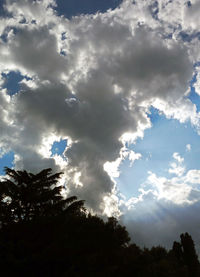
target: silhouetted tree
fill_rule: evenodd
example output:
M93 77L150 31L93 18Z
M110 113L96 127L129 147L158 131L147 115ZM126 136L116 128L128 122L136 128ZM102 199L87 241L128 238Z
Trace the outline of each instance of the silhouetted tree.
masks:
M173 253L177 259L180 264L184 263L183 262L183 252L181 243L175 241L173 244L173 248L172 249Z
M5 168L7 178L0 182L0 221L2 225L5 225L16 222L23 222L32 220L39 217L45 217L56 216L61 213L78 213L84 210L84 201L81 200L77 201L77 197L73 196L66 199L62 196L61 191L65 188L62 186L57 184L62 173L51 174L52 170L49 168L43 170L37 174L29 173L26 171L16 171L9 168Z
M77 277L103 277L131 277L199 277L199 263L191 236L187 233L181 235L181 242L174 242L172 250L168 251L160 246L142 249L134 243L130 244L130 239L126 228L120 225L116 218L112 217L105 221L101 218L85 212L83 200L79 201L75 196L65 199L62 195L63 186L59 185L59 180L61 173L52 174L51 169L46 169L36 174L6 168L7 177L0 183L0 219L2 226L0 230L0 267L2 276L56 277L58 276Z
M183 251L183 258L186 265L188 266L190 275L188 275L192 277L196 277L200 276L200 266L196 252L194 242L191 236L187 233L183 234L182 233L180 237L181 239L181 243Z
M181 241L180 243L175 241L173 244L173 247L169 254L169 260L173 263L176 268L176 275L174 276L187 277L199 277L200 275L200 266L193 241L191 236L187 233L180 235Z

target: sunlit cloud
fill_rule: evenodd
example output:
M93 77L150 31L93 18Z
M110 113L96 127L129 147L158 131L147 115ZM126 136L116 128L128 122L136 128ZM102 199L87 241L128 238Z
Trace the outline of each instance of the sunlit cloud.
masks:
M188 166L194 151L192 136L200 134L200 115L197 102L191 100L191 90L196 96L200 95L200 43L198 34L200 25L199 15L200 7L198 1L192 0L189 8L186 2L178 0L172 1L139 1L123 0L118 6L111 9L104 8L98 12L65 17L65 13L61 14L59 1L6 0L4 5L5 15L0 16L0 123L1 135L0 140L1 158L11 151L14 155L13 166L17 169L25 169L35 172L50 166L55 171L64 171L62 182L67 186L67 195L76 195L86 201L87 208L101 215L115 215L127 222L130 229L135 227L131 224L131 214L156 214L159 210L162 215L153 218L159 222L157 226L162 230L167 222L173 225L173 230L179 230L178 220L166 215L171 213L182 215L181 209L194 206L198 209L199 197L199 169L196 157L195 166ZM138 149L141 141L145 142L146 134L157 125L160 117L165 119L163 129L168 140L173 135L167 132L167 122L174 120L186 128L191 127L184 149L174 149L170 143L166 143L165 150L161 149L164 157L152 151L160 146L158 142L162 139L162 133L157 133L145 148ZM122 176L125 165L130 171L137 167L147 178L136 186L133 181L129 188ZM61 144L54 149L55 142L67 141L61 152ZM177 136L175 143L178 148L181 138ZM129 196L122 194L123 187ZM162 226L162 216L166 219ZM159 161L164 164L158 168ZM133 194L130 189L136 189ZM152 168L148 169L151 162Z

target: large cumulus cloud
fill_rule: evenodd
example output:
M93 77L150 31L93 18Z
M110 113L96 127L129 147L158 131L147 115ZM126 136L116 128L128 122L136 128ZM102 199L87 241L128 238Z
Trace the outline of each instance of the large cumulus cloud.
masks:
M1 72L15 71L23 76L20 92L11 97L6 94L2 79L0 122L1 132L0 143L2 150L8 147L15 152L15 167L37 171L44 167L51 167L55 170L63 169L67 182L68 192L86 200L88 207L99 213L118 214L127 211L121 203L116 184L105 168L106 163L117 167L124 158L138 159L140 154L129 153L127 142L142 136L145 129L150 128L151 124L148 114L150 107L153 106L169 117L177 118L181 123L190 120L195 127L199 129L199 115L194 104L187 98L189 83L198 68L194 70L193 66L198 60L197 37L192 38L190 43L181 36L181 32L195 33L199 23L186 25L186 18L191 18L193 8L177 0L172 3L157 1L124 1L117 9L94 15L80 15L69 20L56 14L56 1L22 1L6 1L5 8L9 13L8 17L1 18L0 65ZM51 138L68 139L68 144L62 158L52 157L50 150L53 142ZM179 204L174 202L172 212L182 213ZM183 11L184 17L171 12L177 6ZM144 204L148 197L144 194L138 203ZM131 222L128 214L123 220ZM158 205L161 201L154 192L153 197L157 197Z

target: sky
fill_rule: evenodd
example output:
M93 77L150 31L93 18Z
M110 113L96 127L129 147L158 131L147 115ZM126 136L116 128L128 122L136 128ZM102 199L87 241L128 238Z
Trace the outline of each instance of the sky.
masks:
M61 182L65 183L67 195L75 195L84 200L88 209L101 216L116 216L127 228L133 241L142 246L163 245L170 248L174 240L178 240L181 233L189 232L195 240L196 247L200 247L200 107L200 1L166 0L72 0L35 0L0 0L0 173L3 177L5 166L20 170L35 172L51 167L55 172L64 171Z

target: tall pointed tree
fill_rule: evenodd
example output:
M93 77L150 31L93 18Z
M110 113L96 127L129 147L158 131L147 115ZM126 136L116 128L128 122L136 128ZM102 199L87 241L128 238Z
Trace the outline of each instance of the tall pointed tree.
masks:
M16 171L6 167L5 170L7 178L0 182L0 221L2 225L6 225L15 222L29 221L39 217L43 217L56 216L62 213L79 213L84 211L84 201L80 200L78 201L76 195L65 199L60 192L65 188L63 186L58 184L62 172L52 174L52 169L48 168L43 170L37 174L30 173L26 171Z
M183 250L183 256L185 263L188 266L190 274L188 275L191 277L199 277L200 275L200 264L198 260L198 257L196 253L194 242L191 236L186 232L185 234L181 234L180 239L181 237L181 242Z

